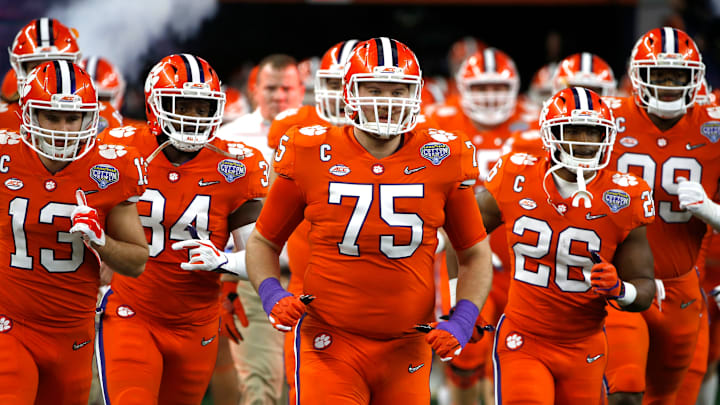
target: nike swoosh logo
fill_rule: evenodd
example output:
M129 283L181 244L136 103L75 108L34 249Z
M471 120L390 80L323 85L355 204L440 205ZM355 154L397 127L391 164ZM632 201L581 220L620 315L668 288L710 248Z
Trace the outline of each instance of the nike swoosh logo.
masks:
M409 166L406 166L404 170L405 175L409 175L418 171L422 170L426 168L426 166L423 166L412 169L409 168Z
M408 371L409 373L413 373L417 371L424 366L424 363L421 364L415 367L413 367L411 363L408 367Z
M685 309L686 308L696 301L696 299L693 299L687 302L681 302L681 306L680 304L681 309Z
M592 220L602 218L608 215L606 214L602 214L592 215L588 212L586 215L586 220Z
M199 186L202 187L220 183L220 181L204 181L204 179L200 179L198 183Z
M599 354L595 356L590 356L589 354L586 358L586 362L589 364L594 362L603 356L603 354Z
M202 346L206 346L215 340L216 336L217 335L215 335L208 339L202 338L201 343Z
M83 194L88 195L93 194L98 192L98 190L87 190L83 192L85 193Z
M689 143L687 143L685 147L687 151L688 150L693 150L695 149L706 145L705 143L695 144L697 145L692 145Z
M77 342L73 343L73 350L78 350L83 347L87 345L91 342L90 340L86 340L78 344Z

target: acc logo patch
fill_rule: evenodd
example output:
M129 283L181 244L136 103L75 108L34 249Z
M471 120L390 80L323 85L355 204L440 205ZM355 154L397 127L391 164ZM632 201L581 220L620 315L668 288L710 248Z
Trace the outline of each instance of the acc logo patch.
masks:
M506 346L509 350L517 350L522 347L524 343L524 339L522 335L516 332L512 332L507 335L505 340Z
M630 205L630 198L629 194L621 190L614 190L608 190L603 193L603 201L607 204L611 211L611 212L616 213L620 210Z
M225 159L218 163L217 169L219 173L225 178L228 183L231 183L237 179L245 176L246 172L246 168L243 163L233 159Z
M350 168L342 164L338 164L331 167L329 170L330 173L337 176L344 176L350 173L351 172Z
M15 178L10 178L5 181L5 186L9 189L15 191L22 189L24 187L24 183L19 179Z
M630 148L637 146L639 142L636 138L628 136L621 138L618 142L625 147Z
M538 158L532 155L524 153L514 153L510 158L511 162L517 165L533 165L537 162Z
M709 139L712 143L716 143L720 138L720 122L715 121L711 121L705 123L701 125L700 132L702 135Z
M450 155L450 147L445 144L437 142L431 142L424 145L420 148L420 156L428 160L434 165L438 165L446 158Z
M330 346L332 343L332 339L330 335L326 333L322 332L315 336L313 340L313 344L314 348L319 350L323 350Z
M532 210L536 208L537 207L537 203L533 200L531 199L525 198L519 201L519 205L523 208L527 210Z
M105 189L112 184L118 182L120 177L119 170L111 165L103 164L99 164L94 166L90 169L90 176L98 185L101 189Z

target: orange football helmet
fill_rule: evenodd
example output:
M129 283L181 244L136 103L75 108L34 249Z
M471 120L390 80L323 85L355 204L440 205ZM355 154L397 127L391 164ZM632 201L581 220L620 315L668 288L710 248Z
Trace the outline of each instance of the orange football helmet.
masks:
M221 88L220 80L214 70L204 59L188 54L175 54L166 57L156 64L150 72L145 82L146 112L147 120L153 133L157 135L163 134L167 135L172 145L179 150L188 152L198 150L215 137L222 120L226 97ZM198 117L186 115L175 112L176 98L204 99L210 101L210 117ZM177 129L173 124L179 125L181 129Z
M707 83L707 79L703 78L701 85L697 92L696 97L695 104L703 106L708 105L714 105L717 100L716 94L712 90L711 86Z
M456 75L460 67L465 60L472 55L485 49L487 46L483 41L471 36L466 36L454 42L449 49L447 57L449 73L451 77Z
M528 96L531 102L538 107L542 107L544 102L553 95L552 78L558 63L551 62L542 66L533 76L528 91Z
M540 120L541 133L544 146L550 152L553 162L573 170L578 168L596 170L606 167L609 161L616 135L616 127L612 112L598 93L583 87L570 87L559 91L546 103L541 113ZM599 126L603 128L605 135L600 143L567 141L564 137L564 130L566 125L584 125ZM589 158L575 156L573 145L586 145L598 146L597 154Z
M9 102L13 102L18 101L19 96L17 89L17 77L14 70L10 68L6 73L3 79L1 88L0 97L3 101Z
M22 88L22 83L29 70L28 63L52 60L65 60L75 63L80 59L80 53L77 43L77 31L67 27L54 18L41 18L32 21L23 27L17 34L10 49L10 63L17 76L18 88Z
M520 84L519 75L514 62L507 54L495 48L487 48L482 51L477 52L465 60L458 72L456 80L460 96L460 102L464 112L472 119L485 125L497 125L507 120L514 113L517 102Z
M596 171L608 165L617 132L615 121L611 110L603 101L599 94L584 87L571 87L561 90L545 103L540 116L541 137L545 148L549 153L553 166L547 171L543 181L543 186L551 204L553 204L547 191L546 182L548 175L557 169L564 168L576 174L578 189L573 195L572 205L578 207L582 199L586 208L591 208L592 195L586 188L585 171ZM588 140L582 141L568 140L565 135L567 126L584 126L599 127L604 135L597 142ZM587 147L596 147L593 154Z
M602 96L614 96L617 84L613 71L607 62L597 55L586 52L573 54L560 61L556 69L552 78L553 91L556 92L568 87L584 87L594 91Z
M22 111L22 122L20 130L23 141L37 153L50 159L60 161L72 161L80 158L89 152L94 146L98 127L99 108L97 94L90 76L79 66L64 60L56 60L43 63L30 71L20 92ZM41 127L38 120L38 110L70 111L82 113L81 129L77 131L52 130Z
M682 115L694 104L697 92L701 85L704 76L705 66L695 43L684 31L670 27L664 27L650 30L637 41L632 52L628 73L632 83L636 103L651 113L662 118L672 118ZM674 78L672 85L666 85L667 79L661 84L651 81L651 73L656 69L687 71L687 81L677 82ZM663 100L661 93L679 93L677 98L671 101Z
M421 94L423 83L421 70L415 54L405 45L396 40L385 37L380 37L361 42L355 48L345 65L344 84L345 113L349 122L359 129L374 134L380 138L387 139L402 133L410 131L415 127L421 104ZM408 97L387 97L359 96L359 85L369 82L400 83L408 85ZM372 107L377 118L379 110L387 110L388 117L384 120L369 121L362 107Z
M98 95L100 101L108 101L116 111L120 111L122 106L126 83L121 72L108 60L104 58L95 56L91 56L82 59L78 64L93 78Z
M348 124L345 115L345 105L343 97L342 84L345 65L358 41L354 39L346 41L343 41L334 45L323 55L318 69L315 75L315 81L314 88L316 109L319 116L333 125L340 126Z

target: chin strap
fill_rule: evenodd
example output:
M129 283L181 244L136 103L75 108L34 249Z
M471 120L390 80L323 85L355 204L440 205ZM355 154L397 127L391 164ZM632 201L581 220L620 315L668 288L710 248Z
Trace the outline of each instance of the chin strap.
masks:
M581 168L576 168L578 190L572 194L573 199L572 203L573 207L579 207L580 200L584 200L584 208L591 208L592 204L593 195L586 188L586 184L584 176L584 170Z
M584 176L584 170L580 168L576 169L578 190L572 194L573 199L572 204L573 207L579 207L580 200L584 200L584 208L591 208L591 203L593 196L586 188L586 184ZM562 209L552 201L547 188L547 178L554 172L564 167L558 163L549 169L545 174L543 180L543 188L547 198L547 202L561 215L564 215L566 210Z
M165 148L169 145L170 145L170 140L168 139L157 147L145 160L145 166L148 166L153 159Z

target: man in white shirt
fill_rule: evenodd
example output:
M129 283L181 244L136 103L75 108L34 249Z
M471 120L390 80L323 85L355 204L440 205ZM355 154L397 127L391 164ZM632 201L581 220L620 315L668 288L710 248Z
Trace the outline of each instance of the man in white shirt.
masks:
M249 321L248 327L244 327L236 321L235 325L244 339L238 343L229 340L230 348L239 380L240 404L281 404L283 397L284 372L283 363L283 346L284 336L272 327L263 309L261 300L249 282L241 281L237 283L237 292ZM271 122L278 114L286 109L300 107L303 99L304 89L295 58L282 54L274 54L266 57L259 63L255 89L251 95L257 107L254 111L220 127L218 136L226 140L242 142L260 150L267 161L271 162L275 151L268 146L267 135Z
M274 54L264 58L258 66L257 82L252 96L257 106L253 112L224 125L219 129L218 136L223 139L241 142L260 149L266 159L272 159L274 152L267 144L267 134L272 120L281 112L289 108L295 108L301 105L305 89L298 70L296 60L290 56L282 54Z

